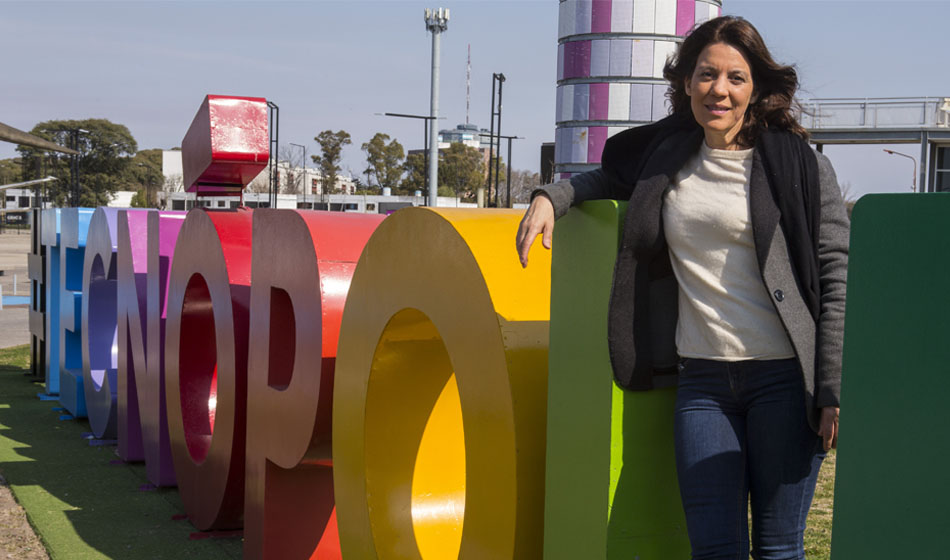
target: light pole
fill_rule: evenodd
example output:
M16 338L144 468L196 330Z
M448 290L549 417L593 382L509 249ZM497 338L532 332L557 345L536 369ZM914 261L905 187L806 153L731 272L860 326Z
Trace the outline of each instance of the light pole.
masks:
M493 136L499 139L499 151L500 149L500 140L505 138L508 142L507 151L508 160L506 166L507 204L508 209L512 207L511 192L511 167L512 141L516 139L524 139L524 137L512 136L508 136L497 134ZM496 173L496 207L498 198L497 187L497 170ZM483 132L480 136L487 136ZM491 170L491 166L489 166L489 173Z
M269 109L270 124L269 151L269 180L270 186L268 200L268 206L275 209L277 205L277 191L279 190L278 177L279 171L276 160L278 158L279 140L279 108L273 101L267 101L267 105Z
M151 187L152 183L151 178L151 167L144 163L138 162L137 166L144 168L146 175L146 181L145 185L146 191L146 208L153 208L154 206L151 191Z
M305 183L307 179L306 168L306 147L303 145L293 143L289 143L289 145L301 148L303 152L303 166L304 172L303 176L303 180Z
M449 10L441 8L437 10L425 8L425 21L427 30L432 33L431 97L430 116L429 154L428 171L429 193L428 205L433 207L437 206L437 198L438 148L437 125L439 97L440 37L441 33L447 30L449 18Z
M426 170L428 170L429 153L428 150L428 142L429 122L437 120L436 117L420 115L396 113L384 112L386 113L376 113L380 115L394 117L419 119L423 120L424 130L424 146L423 150L425 154ZM429 189L428 188L429 184L428 175L426 174L424 178L424 192L428 193Z
M79 208L81 195L80 190L80 171L79 160L81 155L81 151L79 147L79 134L89 134L89 131L81 128L68 129L71 146L75 153L71 155L70 165L71 177L70 176L71 205Z
M502 92L503 84L506 79L503 73L492 73L492 102L490 129L491 139L490 137L491 146L490 151L494 152L495 160L495 167L494 174L495 182L494 186L495 190L495 195L494 206L497 207L498 203L499 158L501 134L502 96ZM491 159L489 159L488 180L488 197L486 206L492 206L491 198L492 176ZM495 107L496 87L497 82L497 96L498 102L497 113ZM497 134L495 130L496 116L497 118ZM498 139L497 146L495 143L496 136Z
M914 165L913 176L912 188L912 192L916 193L917 189L917 160L912 156L899 152L887 149L883 149L883 151L891 155L896 155L904 157L912 160Z

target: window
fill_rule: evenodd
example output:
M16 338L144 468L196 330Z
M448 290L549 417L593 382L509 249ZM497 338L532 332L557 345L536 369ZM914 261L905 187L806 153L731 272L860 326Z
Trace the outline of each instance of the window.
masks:
M376 207L375 203L367 203L366 206L366 212L375 212L376 208Z
M936 146L936 152L935 181L934 190L938 192L946 192L950 191L950 146Z

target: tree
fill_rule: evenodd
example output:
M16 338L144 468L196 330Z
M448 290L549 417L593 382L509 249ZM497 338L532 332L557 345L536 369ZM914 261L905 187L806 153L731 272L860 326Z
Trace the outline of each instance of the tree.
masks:
M459 143L453 143L440 154L440 161L438 169L439 185L449 188L453 196L458 196L461 200L470 202L475 200L475 190L485 182L486 174L483 155L478 149Z
M265 167L247 186L246 191L256 193L268 193L270 190L270 175L271 171L269 167Z
M490 156L486 172L485 191L486 201L486 205L492 205L496 200L494 189L497 182L498 191L497 199L499 206L507 206L503 201L507 195L506 183L507 179L507 167L502 157L498 156ZM497 181L496 180L496 170L497 172Z
M513 169L511 173L511 198L514 203L526 203L530 201L530 196L534 189L540 186L540 174L531 172L526 170L515 170ZM503 183L499 185L501 205L506 206L507 200L507 185Z
M417 190L424 192L425 188L427 171L426 166L426 159L424 154L420 152L415 152L408 155L403 165L403 169L405 176L399 187L398 191L394 189L394 193L411 195Z
M321 171L324 192L332 192L335 188L340 169L343 145L351 144L350 134L342 130L335 132L326 129L313 139L320 145L321 154L311 156L314 163L318 165Z
M82 120L56 120L39 123L32 129L31 133L64 146L70 146L70 131L78 129L86 131L78 134L78 141L80 180L80 195L79 204L83 206L95 206L107 203L113 193L129 182L125 174L137 149L137 143L126 126L103 119L86 119ZM69 194L70 156L21 145L16 150L21 153L25 179L40 178L40 174L51 175L61 180L51 183L48 189L49 195L56 205L62 206L71 202Z
M3 185L22 181L22 169L21 160L18 158L11 158L0 160L0 185Z
M282 192L286 194L301 194L303 184L304 176L302 168L304 161L302 151L295 147L285 146L280 149L278 162L282 161L287 164L287 168L283 171L286 175L283 185Z
M369 142L362 144L362 149L367 156L368 171L375 176L377 185L381 188L393 188L397 187L404 172L403 163L405 156L403 146L394 139L390 141L388 134L376 133Z
M130 202L130 206L136 208L153 208L152 204L149 202L147 193L146 189L139 189L132 198Z
M851 218L853 209L859 197L855 192L853 185L850 181L842 181L839 186L849 219Z
M139 151L133 157L120 178L120 185L119 190L135 191L139 193L144 192L143 196L146 203L143 207L153 208L157 206L157 198L156 193L163 188L165 180L162 170L162 149L148 149Z

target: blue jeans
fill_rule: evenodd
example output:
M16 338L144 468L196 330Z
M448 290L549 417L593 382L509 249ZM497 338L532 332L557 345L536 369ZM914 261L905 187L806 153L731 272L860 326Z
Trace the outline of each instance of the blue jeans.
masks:
M678 476L693 559L731 559L748 560L750 549L747 505L752 502L752 556L758 560L804 559L803 534L821 463L825 455L820 440L807 423L801 374L796 359L734 362L723 362L699 359L684 359L681 363L675 413L675 447Z

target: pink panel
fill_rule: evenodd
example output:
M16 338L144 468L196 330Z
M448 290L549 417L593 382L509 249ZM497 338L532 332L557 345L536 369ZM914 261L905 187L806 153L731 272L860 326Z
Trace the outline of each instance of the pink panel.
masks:
M603 149L607 138L608 132L607 127L589 127L588 132L588 163L600 163Z
M695 23L695 0L677 0L676 25L676 34L680 36L684 35L692 28Z
M612 4L613 0L592 0L591 33L607 33L611 32L611 18Z
M588 77L590 73L591 45L591 41L587 40L585 41L576 41L565 44L564 65L564 78Z
M609 83L596 83L590 84L589 103L589 114L588 118L591 120L607 120L609 109Z

